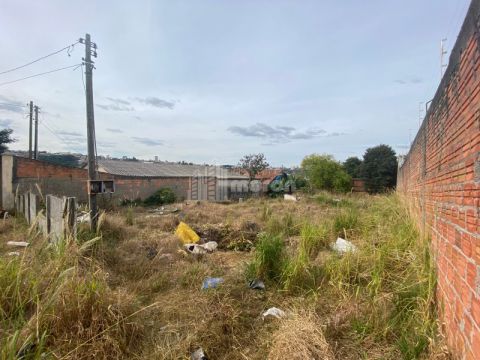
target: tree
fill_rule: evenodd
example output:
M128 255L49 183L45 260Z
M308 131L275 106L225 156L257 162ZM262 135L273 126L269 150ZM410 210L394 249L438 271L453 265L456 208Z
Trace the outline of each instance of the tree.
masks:
M4 152L8 149L7 144L9 144L15 142L16 140L11 137L13 130L11 129L2 129L4 130L0 130L0 154Z
M361 176L360 169L362 164L362 160L361 160L357 157L348 157L343 164L344 170L353 178L357 178Z
M395 187L396 183L397 167L397 160L395 152L389 145L380 145L378 146L367 149L364 155L363 163L361 169L361 174L365 181L366 190L370 193L377 193L384 192Z
M332 155L325 155L313 154L308 156L307 156L302 160L301 167L304 169L306 176L312 187L316 189L340 192L348 192L351 188L351 177L346 173L341 164L334 159Z
M248 187L248 191L251 192L251 183L253 179L255 179L256 175L262 171L269 167L269 165L263 153L253 154L246 155L241 159L239 163L239 167L243 169L247 173L249 178Z

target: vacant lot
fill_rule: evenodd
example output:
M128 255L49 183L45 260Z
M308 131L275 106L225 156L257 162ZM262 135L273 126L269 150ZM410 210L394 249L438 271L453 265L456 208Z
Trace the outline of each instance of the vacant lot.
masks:
M421 239L413 223L395 196L334 196L326 193L302 198L297 202L288 202L281 199L261 199L232 204L195 203L175 205L179 212L159 214L143 208L123 208L102 215L98 232L92 234L80 224L77 241L68 240L50 245L20 219L12 218L0 222L0 353L3 358L33 358L86 359L97 358L188 359L191 352L201 347L210 359L382 359L447 358L439 339L434 298L435 277L428 251L428 240ZM201 255L186 253L174 232L180 220L186 222L206 241L216 241L220 245L215 252ZM358 249L342 255L330 249L337 236L351 241ZM6 246L8 240L28 240L32 244L17 256L6 254L13 249ZM224 280L216 289L201 290L205 277L220 277ZM272 306L286 312L285 318L262 318L261 314ZM247 283L255 278L265 282L266 290L252 290Z

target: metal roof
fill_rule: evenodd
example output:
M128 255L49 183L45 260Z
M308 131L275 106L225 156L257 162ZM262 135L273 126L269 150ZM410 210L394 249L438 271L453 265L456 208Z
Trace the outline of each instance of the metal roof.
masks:
M142 161L114 160L104 160L98 159L98 171L120 176L143 177L183 177L214 176L218 178L239 179L248 179L247 177L234 172L228 169L216 166L200 165L189 165Z

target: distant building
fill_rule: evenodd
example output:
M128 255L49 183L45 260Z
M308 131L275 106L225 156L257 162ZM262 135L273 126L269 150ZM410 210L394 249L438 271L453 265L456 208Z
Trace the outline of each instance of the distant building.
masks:
M188 165L160 163L135 160L105 160L98 160L99 179L115 180L115 192L111 198L119 201L123 199L145 199L159 189L165 187L171 188L175 193L178 200L197 200L220 201L248 196L248 177L222 167L202 165ZM81 202L87 202L87 185L88 173L86 167L77 168L53 164L45 161L30 159L9 154L3 154L1 158L0 197L1 207L8 210L13 208L14 194L28 191L39 192L61 196L74 196ZM261 191L261 181L254 181L252 185L252 192L258 195Z

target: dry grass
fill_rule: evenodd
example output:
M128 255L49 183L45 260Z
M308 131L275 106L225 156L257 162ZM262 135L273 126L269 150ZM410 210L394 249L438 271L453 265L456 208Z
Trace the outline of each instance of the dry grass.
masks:
M20 258L6 258L6 240L26 240L27 228L23 220L11 219L0 223L0 285L11 290L8 296L1 297L0 345L4 346L0 358L11 358L22 346L35 358L42 353L52 358L87 359L99 358L186 359L192 350L202 347L210 359L408 359L419 358L446 359L431 325L429 268L420 261L408 262L412 255L424 249L420 244L409 252L405 248L417 235L395 201L380 197L334 196L324 193L319 197L305 198L298 202L286 202L281 199L257 199L235 204L193 203L176 204L180 211L174 214L155 215L142 208L127 208L105 214L97 235L82 227L79 231L79 241L53 247L31 234L33 246ZM173 233L180 220L187 222L206 239L218 241L221 248L214 253L195 258L181 251L182 247ZM360 248L359 256L338 257L328 249L340 232ZM279 238L285 262L280 265L275 251L267 254L259 241L266 236ZM275 274L264 292L250 289L247 281L253 276L263 276L273 269ZM274 305L293 314L288 319L263 321L260 314ZM201 290L202 280L209 277L224 277L224 283L217 289ZM426 326L420 326L401 309L404 304L414 304L413 314ZM424 340L430 336L430 348L425 350L423 341L417 353L411 339L416 336ZM417 284L416 291L408 294L397 290L408 284ZM102 237L88 246L82 244L98 235ZM411 276L404 277L401 269L406 266ZM406 334L398 330L405 326Z
M280 360L287 359L298 360L311 359L334 360L335 358L330 346L327 342L323 333L322 326L322 321L314 314L305 312L301 314L292 314L286 319L282 320L279 328L273 335L272 343L268 357L269 360Z

